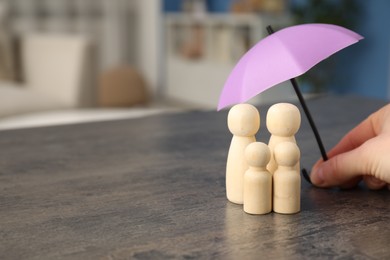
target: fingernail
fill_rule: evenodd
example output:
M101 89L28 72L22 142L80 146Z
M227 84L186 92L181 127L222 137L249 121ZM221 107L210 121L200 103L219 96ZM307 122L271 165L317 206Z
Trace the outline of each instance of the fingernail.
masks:
M373 177L369 178L372 180L370 180L374 185L379 186L384 185L385 183L385 182L377 178Z
M311 175L311 179L312 183L316 185L320 185L324 183L324 174L323 167L319 167L319 168L312 172Z

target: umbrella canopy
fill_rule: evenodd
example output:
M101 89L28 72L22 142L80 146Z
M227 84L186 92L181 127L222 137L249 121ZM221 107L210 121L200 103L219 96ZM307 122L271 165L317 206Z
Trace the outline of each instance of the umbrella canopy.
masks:
M340 50L363 39L361 35L340 26L328 24L305 24L288 27L278 31L268 36L259 42L254 46L240 59L227 79L219 99L218 110L230 105L244 102L273 86L285 81L301 75L318 63Z

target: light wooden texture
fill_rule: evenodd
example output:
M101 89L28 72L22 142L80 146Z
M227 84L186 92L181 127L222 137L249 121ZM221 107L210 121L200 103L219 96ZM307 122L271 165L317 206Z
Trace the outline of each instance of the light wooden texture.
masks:
M149 95L145 81L145 80L139 71L134 67L126 65L121 65L107 70L101 73L99 80L99 93L98 102L101 107L127 107L147 104L149 100Z
M75 260L101 259L105 260L130 259L343 259L390 259L390 194L388 190L370 191L362 186L352 190L318 189L302 181L301 213L292 215L272 213L260 216L245 214L241 206L228 202L225 193L225 166L231 135L226 126L227 110L219 112L194 112L170 115L159 115L143 118L53 127L6 131L0 131L0 260L70 259ZM328 150L346 133L346 132L387 102L353 97L324 97L306 101ZM296 137L300 145L302 166L309 169L320 156L315 140L306 120L302 119L302 126ZM269 140L268 131L260 131L257 140ZM268 107L262 106L260 112L263 119Z
M291 214L298 213L300 210L301 179L299 170L295 169L300 157L300 152L298 146L292 142L282 142L277 145L274 150L274 157L278 167L273 176L273 208L274 212L286 214Z
M250 214L266 214L272 211L272 174L267 171L266 167L270 159L270 152L268 147L266 144L259 142L255 142L248 145L245 151L245 155L249 168L245 173L244 178L244 205L243 207L244 211Z
M260 116L258 110L253 105L247 104L240 104L232 107L229 112L228 117L228 127L233 136L230 146L226 166L226 194L229 201L239 204L243 204L243 195L244 175L248 167L245 156L245 150L248 144L256 141L255 136L260 127Z
M288 141L296 143L295 135L298 131L300 127L301 122L301 118L299 110L295 105L288 103L279 103L271 106L267 112L266 123L267 128L271 135L270 139L268 144L271 152L271 158L269 163L267 166L268 171L274 173L277 168L274 157L274 149L277 144ZM295 169L299 170L301 165L297 164Z

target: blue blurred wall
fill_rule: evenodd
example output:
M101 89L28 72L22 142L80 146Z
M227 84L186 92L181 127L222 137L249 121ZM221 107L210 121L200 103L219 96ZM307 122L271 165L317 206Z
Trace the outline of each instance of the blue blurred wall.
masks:
M390 53L390 1L386 0L377 0L371 1L359 0L361 7L361 13L357 29L355 31L365 37L362 41L351 46L337 54L337 62L334 80L330 87L331 92L346 94L354 94L383 99L389 99L390 95L389 91Z
M206 0L207 10L210 12L216 13L227 12L229 11L232 0ZM163 0L163 11L166 12L180 12L181 10L182 0Z
M181 0L163 0L163 5L162 5L164 13L165 12L179 12L181 9Z

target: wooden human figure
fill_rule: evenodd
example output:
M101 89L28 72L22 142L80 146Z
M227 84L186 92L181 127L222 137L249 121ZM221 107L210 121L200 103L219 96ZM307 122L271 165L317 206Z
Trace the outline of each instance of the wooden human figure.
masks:
M291 142L296 143L295 134L299 129L301 121L301 116L298 108L294 105L287 103L279 103L270 107L267 113L266 124L267 128L271 135L268 145L270 149L271 153L271 158L269 163L267 166L268 171L272 173L276 170L277 166L274 159L274 149L277 144L288 141ZM295 166L299 171L300 167L299 163Z
M300 172L296 169L295 165L299 162L300 156L300 152L298 147L295 143L289 142L282 142L277 145L274 150L274 156L278 167L273 176L273 210L278 213L289 214L293 214L300 211L300 204L301 182Z
M266 214L272 211L272 175L266 168L267 165L270 159L270 151L267 145L261 142L255 142L248 145L245 151L245 155L249 168L245 173L244 178L244 211L250 214Z
M255 136L260 127L260 116L258 110L253 105L247 104L239 104L232 107L229 112L227 121L228 127L233 136L231 142L227 159L226 172L226 191L228 200L234 203L243 204L243 186L244 174L248 167L244 154L246 146L256 141Z

